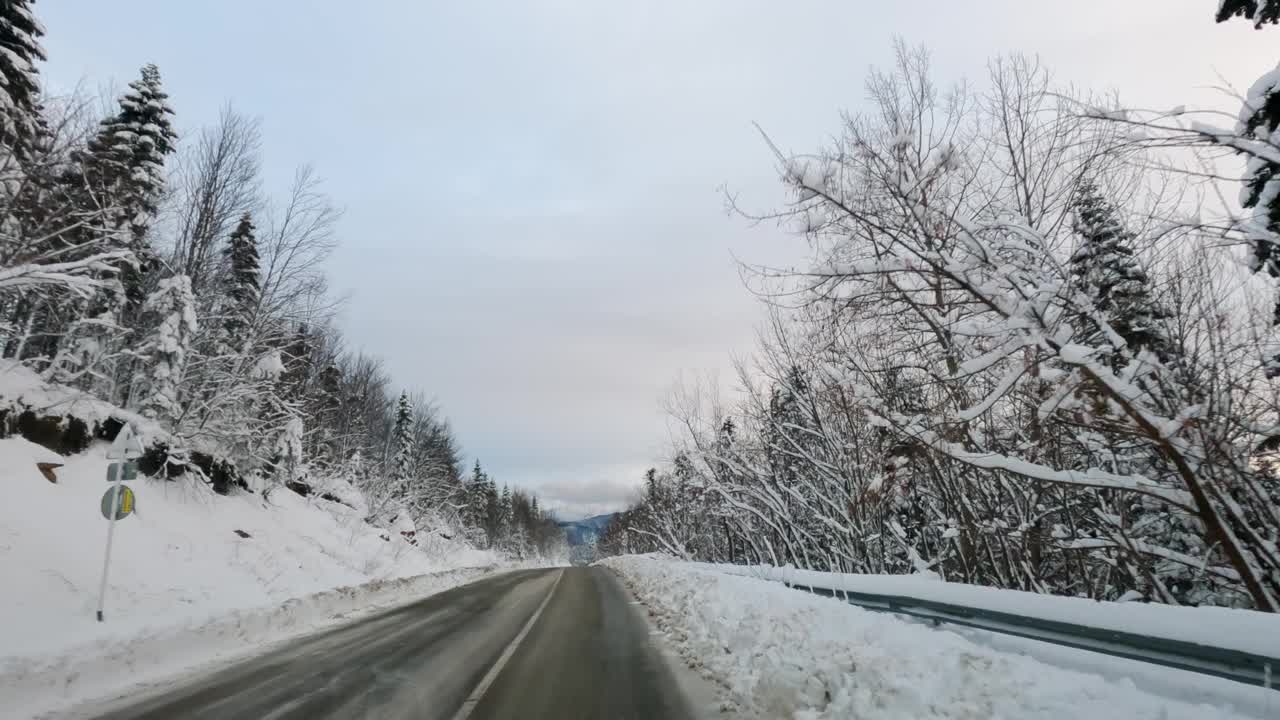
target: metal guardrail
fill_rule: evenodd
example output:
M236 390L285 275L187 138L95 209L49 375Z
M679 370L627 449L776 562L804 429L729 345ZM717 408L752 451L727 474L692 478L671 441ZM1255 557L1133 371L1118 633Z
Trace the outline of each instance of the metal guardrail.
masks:
M968 627L1200 673L1272 689L1280 689L1273 673L1280 673L1280 658L1263 656L1241 651L1218 648L1189 642L1143 635L904 596L831 589L787 582L788 587L842 600L867 609L905 615L930 621L935 624L945 623Z

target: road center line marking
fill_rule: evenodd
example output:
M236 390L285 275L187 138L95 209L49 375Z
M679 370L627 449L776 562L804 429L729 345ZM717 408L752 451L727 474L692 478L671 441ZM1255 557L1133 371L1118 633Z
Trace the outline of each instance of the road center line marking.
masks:
M553 595L563 575L563 570L560 570L549 592L535 612L529 619L518 634L508 645L495 663L455 714L452 720L467 720L489 688L543 612Z

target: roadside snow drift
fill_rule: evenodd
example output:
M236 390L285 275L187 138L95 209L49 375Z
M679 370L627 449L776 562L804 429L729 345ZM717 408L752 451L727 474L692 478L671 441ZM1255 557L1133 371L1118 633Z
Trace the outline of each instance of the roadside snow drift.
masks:
M626 556L601 561L621 575L689 664L700 668L723 685L729 700L744 712L768 718L884 720L1026 718L1047 719L1204 720L1248 717L1226 709L1164 699L1139 691L1130 682L1065 670L974 644L958 634L911 623L759 579L728 575L652 557Z
M92 643L49 654L27 658L8 658L0 671L0 693L5 711L15 717L35 717L48 712L62 713L92 700L114 699L178 680L189 672L263 651L266 645L295 638L379 610L390 608L473 581L491 572L493 568L463 568L319 592L263 608L235 610L208 622L143 628L128 637L103 637Z
M1280 615L1223 607L1182 607L1151 603L1129 602L1107 602L942 581L935 576L919 575L880 575L832 573L766 566L690 563L691 566L722 573L834 590L899 596L982 609L1174 640L1272 657L1280 653Z
M365 523L359 513L342 504L300 496L282 487L266 496L244 492L222 497L190 477L173 481L139 479L129 483L136 495L136 512L116 525L104 624L94 619L108 524L100 512L100 499L107 489L105 445L96 444L80 455L64 458L20 438L0 439L0 483L6 502L0 520L0 684L8 713L19 689L92 681L95 659L111 658L118 666L152 663L173 670L227 651L304 630L333 615L381 603L401 602L472 579L481 572L432 575L448 569L495 565L494 555L431 536L420 537L421 547ZM62 462L54 484L38 471L37 462Z

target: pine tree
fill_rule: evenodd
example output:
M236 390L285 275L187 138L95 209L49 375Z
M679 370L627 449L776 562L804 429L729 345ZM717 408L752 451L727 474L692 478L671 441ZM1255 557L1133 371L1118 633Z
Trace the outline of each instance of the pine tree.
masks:
M260 297L260 261L255 234L255 229L250 215L246 213L242 217L224 249L224 253L229 271L227 293L230 299L230 306L225 310L223 327L226 338L226 350L232 352L243 352L248 330L251 326L256 313Z
M395 451L393 459L393 481L396 494L402 497L406 492L411 479L414 444L414 435L413 431L414 419L412 403L407 392L402 392L397 405L393 435Z
M188 276L178 275L161 281L157 290L147 298L144 309L159 317L156 328L146 347L152 360L148 395L141 406L144 416L172 422L182 411L179 394L191 341L197 329L193 298Z
M483 531L485 527L487 497L486 492L486 476L478 459L474 463L472 472L466 483L466 501L464 521L468 527Z
M305 458L302 445L305 432L304 421L300 415L294 414L287 419L277 437L274 457L275 473L278 480L285 484L296 481L299 476L303 475L301 469L305 463Z
M1243 207L1254 211L1245 230L1250 239L1251 251L1251 269L1255 272L1265 271L1271 278L1280 278L1280 185L1280 164L1275 158L1280 152L1280 65L1256 81L1246 95L1235 131L1237 137L1245 141L1246 145L1234 144L1237 151L1246 155L1247 159L1240 201ZM1235 17L1242 17L1253 22L1255 28L1261 29L1264 24L1280 24L1280 0L1222 0L1216 20L1220 23ZM1280 375L1280 357L1269 362L1268 375ZM1277 297L1273 313L1273 324L1280 325L1280 297ZM1257 150L1244 149L1256 144Z
M176 137L171 124L171 114L156 66L148 64L119 101L119 112L103 120L85 150L74 153L73 163L62 172L57 185L69 204L65 209L80 226L61 234L57 241L71 245L64 258L83 259L107 251L129 254L114 261L115 271L96 271L107 282L91 297L44 308L46 331L58 351L48 370L52 377L74 377L88 374L75 358L90 358L97 364L119 352L125 329L137 327L138 314L146 293L148 275L158 267L157 257L146 238L164 189L164 158L174 151ZM128 388L136 371L130 360L98 373L106 385L98 391L123 405L128 399L113 396L110 387ZM92 354L78 350L84 346L98 349ZM52 348L43 348L41 354L48 354Z
M464 479L463 486L461 519L465 534L478 546L482 546L484 538L483 521L482 470L477 459L469 476Z
M497 522L498 542L505 544L512 534L513 516L512 494L509 486L504 486L498 501L498 520Z
M1216 22L1223 22L1235 17L1241 17L1253 21L1256 29L1267 23L1280 24L1280 0L1221 0L1216 18Z
M47 59L38 41L45 31L32 13L30 0L9 0L0 5L0 90L0 147L11 154L17 167L11 168L9 162L0 158L6 181L10 179L11 171L19 170L38 155L47 133L39 100L40 92L36 61Z
M318 383L309 396L309 419L317 431L311 439L313 460L312 464L326 469L336 464L339 454L338 442L335 433L335 419L341 408L341 389L342 375L340 369L330 361L319 374Z
M0 4L0 265L24 263L56 249L49 240L37 243L31 239L48 234L48 228L41 227L41 189L48 167L40 167L47 145L48 133L39 101L39 80L35 63L46 58L38 42L44 31L32 13L29 0L14 0ZM28 346L28 340L39 331L52 313L52 308L31 293L15 297L0 293L0 325L20 330L9 335L0 350L8 357L22 357L30 350L39 350L46 355L52 352L38 341Z
M102 218L102 229L108 233L124 235L122 242L135 252L139 269L126 268L122 275L126 297L131 304L140 300L143 284L142 275L155 268L156 258L146 238L165 185L164 168L165 157L175 151L176 135L171 120L173 113L162 87L158 68L150 63L142 68L140 79L129 84L130 90L119 99L119 112L104 120L81 157L83 173L93 197L86 200L86 210L99 207L107 208L106 216Z
M1261 77L1248 91L1236 130L1238 136L1272 151L1248 153L1240 201L1243 207L1253 211L1246 230L1251 239L1251 269L1255 272L1266 271L1271 278L1280 277L1280 254L1277 247L1280 243L1280 163L1274 159L1280 152L1280 65L1275 70ZM1280 299L1277 299L1273 316L1273 324L1280 324Z
M344 474L353 486L359 487L363 485L365 481L366 470L362 451L358 448L351 453L346 463Z
M1117 208L1101 196L1095 184L1082 182L1074 203L1074 230L1082 239L1071 259L1071 271L1095 308L1134 354L1145 349L1163 359L1170 353L1170 343L1159 322L1168 315L1152 298L1149 278L1137 261L1133 250L1134 236L1123 227ZM1088 336L1084 344L1104 349L1109 343L1102 330L1086 319ZM1115 363L1121 363L1118 353L1105 351L1101 354Z
M499 497L493 477L485 473L482 492L484 499L484 528L489 541L489 546L493 547L500 539L500 529L501 517Z

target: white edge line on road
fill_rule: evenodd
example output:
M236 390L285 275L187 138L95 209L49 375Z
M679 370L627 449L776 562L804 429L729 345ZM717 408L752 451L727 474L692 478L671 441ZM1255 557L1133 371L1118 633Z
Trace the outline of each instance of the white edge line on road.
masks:
M549 592L535 612L526 623L518 634L507 646L501 655L454 716L452 720L467 720L490 686L495 681L499 674L538 619L551 599L563 575L563 570L560 570Z

